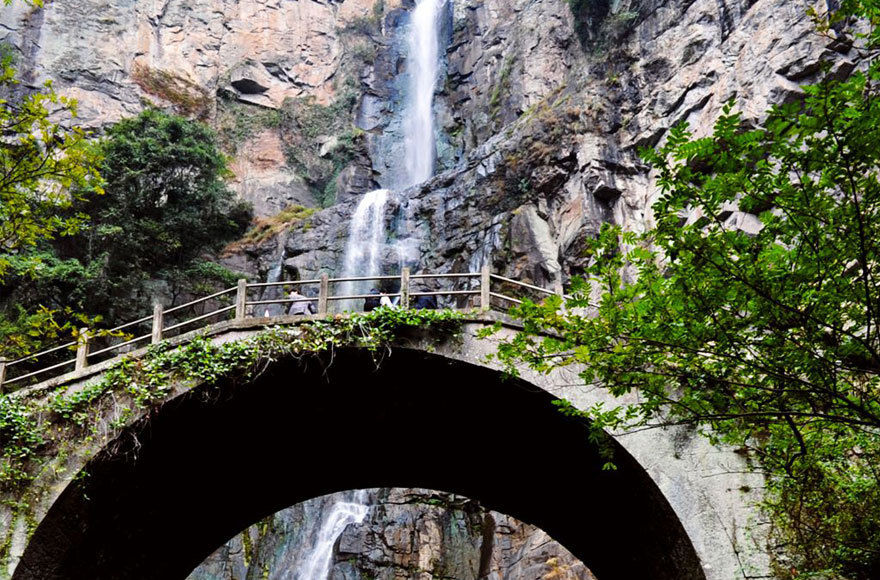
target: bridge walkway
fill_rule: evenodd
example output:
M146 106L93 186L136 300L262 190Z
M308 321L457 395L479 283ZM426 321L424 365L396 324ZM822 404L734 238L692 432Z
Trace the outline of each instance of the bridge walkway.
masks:
M377 296L358 290L366 286L394 290L381 293L396 301L400 308L408 308L412 300L424 296L435 297L440 307L467 312L487 313L494 310L504 312L526 299L540 300L552 295L565 297L560 286L552 290L492 273L486 266L479 272L455 273L412 273L404 267L399 276L378 276L331 278L325 275L315 279L252 283L242 279L234 286L168 309L157 302L151 315L106 329L79 328L75 339L11 361L0 358L0 394L25 389L35 391L108 369L125 356L137 356L150 345L170 339L183 344L198 334L212 334L238 328L250 328L255 325L325 319L362 310L362 301ZM289 318L283 316L291 304L311 302L317 312L314 316ZM295 290L304 297L290 298L291 290Z

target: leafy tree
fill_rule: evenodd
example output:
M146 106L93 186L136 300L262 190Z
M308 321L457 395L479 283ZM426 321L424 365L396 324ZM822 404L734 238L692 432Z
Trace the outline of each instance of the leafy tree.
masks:
M56 94L48 81L41 91L30 92L19 98L0 99L0 211L0 277L4 274L12 257L43 240L75 232L83 224L84 215L73 212L61 212L72 206L86 189L100 193L100 181L97 171L98 153L88 142L88 134L80 128L63 125L54 120L60 118L74 119L76 114L75 102ZM7 95L13 94L18 83L11 54L5 54L0 62L0 93Z
M218 149L214 133L202 123L150 109L135 117L123 120L109 129L101 146L103 161L100 171L105 181L105 196L91 197L76 205L76 210L92 218L78 233L55 244L56 260L50 273L46 267L43 297L53 294L60 303L68 303L71 297L89 313L114 313L114 319L132 314L135 308L148 307L153 282L163 281L172 293L204 289L200 286L213 280L228 282L228 272L210 264L204 257L243 233L250 219L250 207L236 199L223 180L228 176L225 157ZM69 287L68 282L81 281L80 287Z
M81 212L73 211L74 205L81 201L86 191L101 194L101 181L97 171L101 153L88 141L89 133L73 125L76 115L75 102L55 93L48 82L38 91L25 91L18 86L12 53L6 49L0 58L0 133L0 283L8 277L13 266L18 276L32 278L40 267L40 255L33 252L34 248L45 241L73 234L81 228L86 218ZM27 311L16 307L14 314L0 317L0 356L12 356L28 350L36 344L72 330L71 321L82 321L71 312L56 312L43 308Z
M590 250L593 258L585 280L573 281L574 298L563 309L559 299L524 304L516 313L525 320L525 330L498 350L500 358L510 363L523 361L540 370L573 363L585 364L582 379L605 386L615 396L638 390L640 402L613 408L599 406L586 413L598 430L691 423L712 439L748 449L769 480L766 507L773 517L775 538L789 553L776 562L780 576L822 571L857 579L880 578L880 201L880 68L874 54L878 9L851 2L845 8L868 19L874 28L862 38L869 67L843 81L828 80L807 88L803 102L773 108L757 130L727 106L709 137L695 138L684 124L673 129L664 145L643 155L657 173L661 195L653 207L657 226L642 235L606 225ZM846 13L833 17L826 30L845 20ZM560 403L567 413L580 413L566 403Z
M235 198L223 181L227 174L225 158L217 148L213 132L202 124L152 109L113 125L96 148L102 159L99 167L105 194L98 197L77 189L69 206L55 209L58 221L77 219L78 229L65 237L38 243L33 248L7 260L7 275L0 288L0 302L4 303L0 325L20 331L6 333L3 342L9 352L21 353L38 347L47 337L34 335L34 326L53 329L46 316L55 311L57 320L69 322L48 335L52 339L72 324L85 325L86 319L73 314L82 311L94 318L119 322L148 312L153 294L170 295L172 301L182 294L207 292L218 285L231 286L234 274L209 260L209 255L243 232L250 218L249 208Z

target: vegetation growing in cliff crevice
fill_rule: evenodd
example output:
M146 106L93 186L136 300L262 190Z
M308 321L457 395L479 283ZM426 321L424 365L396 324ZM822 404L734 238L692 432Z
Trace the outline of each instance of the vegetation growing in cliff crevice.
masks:
M513 59L511 55L504 59L494 87L489 99L490 115L493 119L497 116L501 108L504 98L509 94L510 88L510 76L513 66Z
M217 103L217 112L215 124L217 130L218 144L227 154L234 155L240 146L256 135L266 130L277 130L281 123L281 114L279 110L246 103L226 96L219 96Z
M192 81L172 72L152 68L141 63L136 63L133 68L131 74L132 80L145 92L172 104L178 113L203 120L210 114L212 98L204 88Z
M573 104L571 94L560 88L523 114L512 129L522 135L514 147L504 152L504 162L494 179L496 187L513 201L537 193L551 193L558 184L554 178L559 178L563 175L551 169L555 167L571 168L571 155L575 137L584 128L584 114L580 107Z
M363 145L363 132L352 125L353 111L358 99L358 93L352 84L345 84L342 90L329 105L318 104L313 98L285 99L282 109L281 129L289 165L302 175L314 189L316 200L325 207L335 202L336 180L340 173L354 158L357 152Z
M293 203L274 216L255 219L251 227L240 240L236 241L224 248L224 255L230 254L245 245L258 245L275 236L283 231L297 225L304 230L310 228L310 217L319 211L315 208L309 208Z

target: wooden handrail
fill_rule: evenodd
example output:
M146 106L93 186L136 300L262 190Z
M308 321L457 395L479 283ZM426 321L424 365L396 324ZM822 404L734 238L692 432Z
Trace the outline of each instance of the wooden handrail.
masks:
M169 314L207 301L238 290L234 287L223 290L202 298L197 299L187 303L171 308L165 310L165 314Z
M478 272L433 274L429 273L411 274L408 268L403 268L399 276L374 276L330 278L325 274L318 279L256 283L249 284L246 280L240 280L236 286L166 309L160 303L154 306L153 314L113 328L109 332L117 332L139 324L150 323L151 332L90 353L90 329L80 329L78 340L64 344L11 361L0 358L0 393L4 392L5 387L72 365L76 371L81 371L89 365L89 359L115 351L138 342L147 341L154 344L164 340L166 333L222 315L234 310L236 321L248 317L248 307L276 304L288 304L300 302L316 302L318 316L327 316L329 302L375 298L376 294L331 295L330 285L344 282L381 281L399 281L400 287L399 292L383 294L389 297L400 297L400 307L408 307L409 299L422 296L480 296L480 308L485 311L491 309L491 298L507 301L514 304L521 304L522 300L492 291L491 282L496 280L549 295L560 295L565 299L570 298L562 293L560 285L551 290L491 273L487 265ZM302 285L319 284L318 297L311 297L248 301L247 292L253 289ZM235 302L166 327L167 315L215 299L235 292ZM30 361L37 361L41 357L68 349L77 346L75 358L51 364L44 368L38 368L17 377L8 378L10 367ZM413 290L412 280L430 280L479 279L479 285L465 290Z
M330 283L342 283L346 282L369 281L377 281L398 280L401 278L398 276L374 276L372 277L369 276L365 277L349 277L328 279Z
M557 294L557 292L533 285L498 275L494 274L490 274L490 278L497 280L513 284L522 287L536 291L541 292L548 295L553 295Z
M17 359L7 362L5 366L9 367L22 363L54 352L72 347L78 344L75 340L67 343Z
M421 274L413 274L409 277L412 279L432 279L455 278L476 278L480 277L481 273L453 273L431 274L419 273Z
M318 284L322 281L319 279L314 279L312 280L282 281L275 282L253 283L248 283L248 289L261 288L280 286L297 286L314 284Z

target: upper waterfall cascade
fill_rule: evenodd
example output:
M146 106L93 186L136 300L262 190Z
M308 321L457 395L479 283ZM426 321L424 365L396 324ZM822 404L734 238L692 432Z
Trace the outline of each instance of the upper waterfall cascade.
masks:
M434 169L435 147L433 98L439 71L439 33L441 14L446 0L418 0L412 14L407 38L408 54L408 90L409 100L403 124L406 156L405 177L402 181L408 187L425 181L431 177Z

